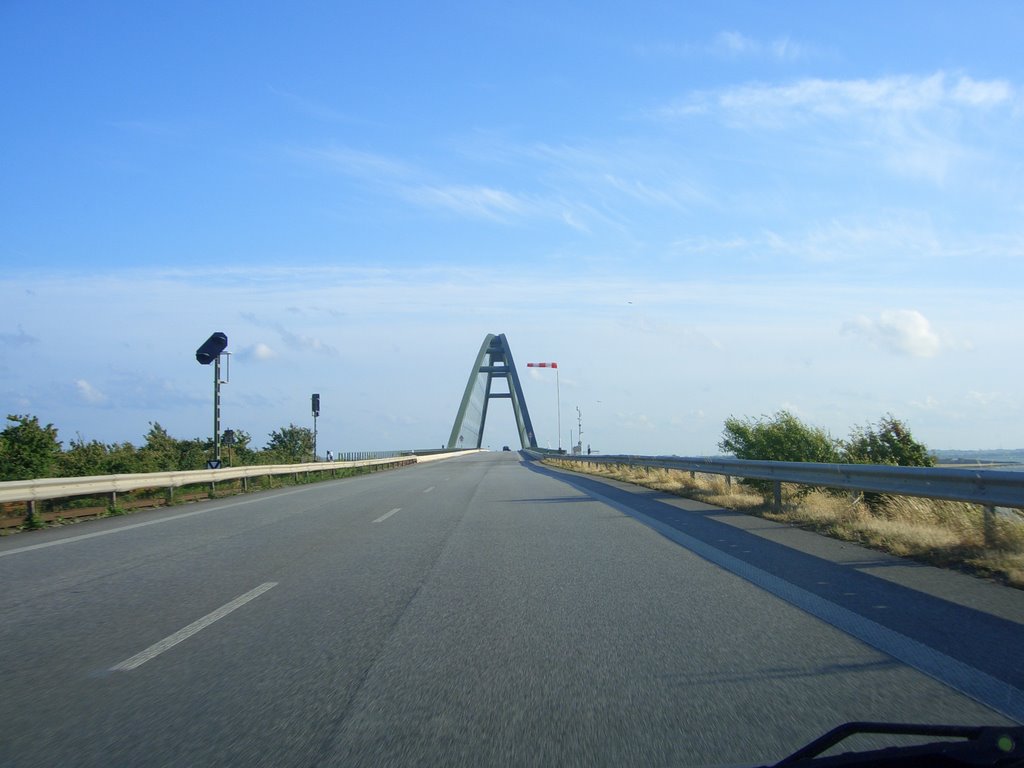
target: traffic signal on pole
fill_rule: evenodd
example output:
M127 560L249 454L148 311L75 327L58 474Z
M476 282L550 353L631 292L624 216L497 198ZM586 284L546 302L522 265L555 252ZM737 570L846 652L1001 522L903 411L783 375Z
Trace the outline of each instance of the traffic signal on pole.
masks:
M207 365L214 361L221 354L228 344L227 336L222 332L215 332L196 350L196 359L200 364Z
M320 404L320 395L315 393L312 396L312 411L314 416L319 416Z

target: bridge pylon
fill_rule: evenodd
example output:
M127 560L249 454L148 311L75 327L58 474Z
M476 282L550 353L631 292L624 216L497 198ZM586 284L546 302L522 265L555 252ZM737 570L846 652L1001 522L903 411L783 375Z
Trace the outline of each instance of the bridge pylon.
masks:
M481 448L490 401L494 399L511 399L522 448L537 448L536 438L512 355L505 335L488 334L483 341L470 374L448 443L448 449L471 448ZM492 389L495 379L504 379L507 383L507 390Z

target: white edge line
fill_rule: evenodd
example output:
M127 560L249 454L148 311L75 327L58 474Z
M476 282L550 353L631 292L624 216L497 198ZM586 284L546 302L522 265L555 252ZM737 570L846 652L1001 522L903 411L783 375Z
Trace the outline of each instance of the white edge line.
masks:
M863 642L1019 723L1024 723L1024 691L926 645L788 582L625 505L594 491L575 486L586 494L643 523L667 538L685 547L694 553Z
M376 519L371 522L378 523L382 522L398 512L401 511L401 508L395 508Z
M160 654L187 639L201 630L276 586L278 582L267 582L240 596L175 633L154 644L137 654L111 667L109 671L131 671Z

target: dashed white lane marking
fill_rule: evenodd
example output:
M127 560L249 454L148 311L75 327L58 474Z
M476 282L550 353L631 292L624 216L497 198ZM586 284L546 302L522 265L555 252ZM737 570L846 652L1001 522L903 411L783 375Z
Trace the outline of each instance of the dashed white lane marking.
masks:
M137 654L111 667L111 671L131 671L192 636L213 623L276 586L277 582L267 582L240 596L228 603L151 646Z
M401 510L401 508L395 508L386 513L373 521L373 523L378 523L382 522L386 520Z
M423 491L423 493L429 493L434 490L435 487L434 486L430 486Z

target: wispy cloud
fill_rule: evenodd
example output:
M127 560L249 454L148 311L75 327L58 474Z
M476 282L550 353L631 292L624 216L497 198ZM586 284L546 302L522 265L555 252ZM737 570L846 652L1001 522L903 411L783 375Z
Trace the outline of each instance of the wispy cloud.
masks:
M530 212L534 206L527 201L503 190L484 186L444 185L446 186L430 186L408 187L403 190L403 196L424 207L437 208L473 218L500 220L512 216L523 216Z
M272 86L268 86L270 93L282 100L298 112L322 121L337 123L355 123L364 124L368 122L364 119L357 118L322 101L310 98L282 89Z
M759 39L735 30L724 30L709 40L698 42L664 43L648 43L637 47L637 52L642 56L650 58L711 57L724 58L737 58L744 57L792 61L801 60L820 55L819 49L814 46L797 41L786 35L767 40Z
M307 148L290 150L293 156L320 164L331 170L369 182L389 182L412 179L420 175L418 169L394 158L378 153L341 146L333 146L324 148Z
M12 347L18 347L31 345L39 343L39 339L25 332L21 325L19 325L16 332L8 332L0 333L0 344Z
M813 53L813 49L805 44L799 43L786 36L773 39L769 41L761 41L736 31L725 31L718 34L708 48L710 52L717 54L724 54L734 56L746 56L769 57L781 60L794 60L806 58Z
M338 356L338 350L318 336L312 335L307 330L297 331L287 327L277 319L276 314L248 312L241 312L241 318L256 327L272 329L281 339L283 350L288 353L303 352L315 352L331 356ZM260 341L243 347L238 353L240 359L266 361L279 357L279 351L264 342ZM323 270L307 270L305 274L300 273L291 277L299 285L304 284L306 279L316 280L315 275L321 277L325 274ZM294 321L297 308L285 305L278 311L288 316L289 323ZM247 276L237 275L238 282L237 289L248 280ZM273 270L271 271L280 275L278 279L288 279L284 273ZM314 321L307 321L307 326L312 326Z
M293 352L300 351L316 352L330 356L337 356L339 353L337 349L320 338L290 331L281 326L276 327L286 348Z
M105 404L109 398L95 387L88 381L84 379L79 379L74 382L76 391L81 400L87 404L92 405L98 405Z
M878 317L872 318L862 316L846 323L843 328L844 332L864 337L872 343L895 354L906 356L924 358L936 356L942 346L940 338L924 315L914 309L883 310Z
M255 344L249 345L234 353L240 361L246 361L251 360L260 361L265 361L277 357L277 352L271 348L267 343L259 342Z
M928 76L902 75L875 79L833 80L810 78L783 85L751 84L710 91L695 92L677 104L665 107L660 114L671 117L679 108L684 115L697 111L718 111L771 124L784 117L802 116L839 120L870 114L915 114L946 107L986 109L1012 104L1020 99L1018 90L1006 80L978 81L965 75L953 76L941 71Z
M941 71L928 75L896 75L873 79L844 80L808 78L785 84L755 83L692 93L653 112L656 119L676 121L702 116L715 118L738 130L799 134L801 145L827 147L829 152L842 151L858 157L875 156L891 170L903 176L944 183L952 169L967 158L988 152L988 141L982 138L993 130L1019 134L1019 117L1024 114L1024 90L1003 79L978 80L964 74L951 74ZM995 110L1002 110L1002 119L994 124L991 119Z

